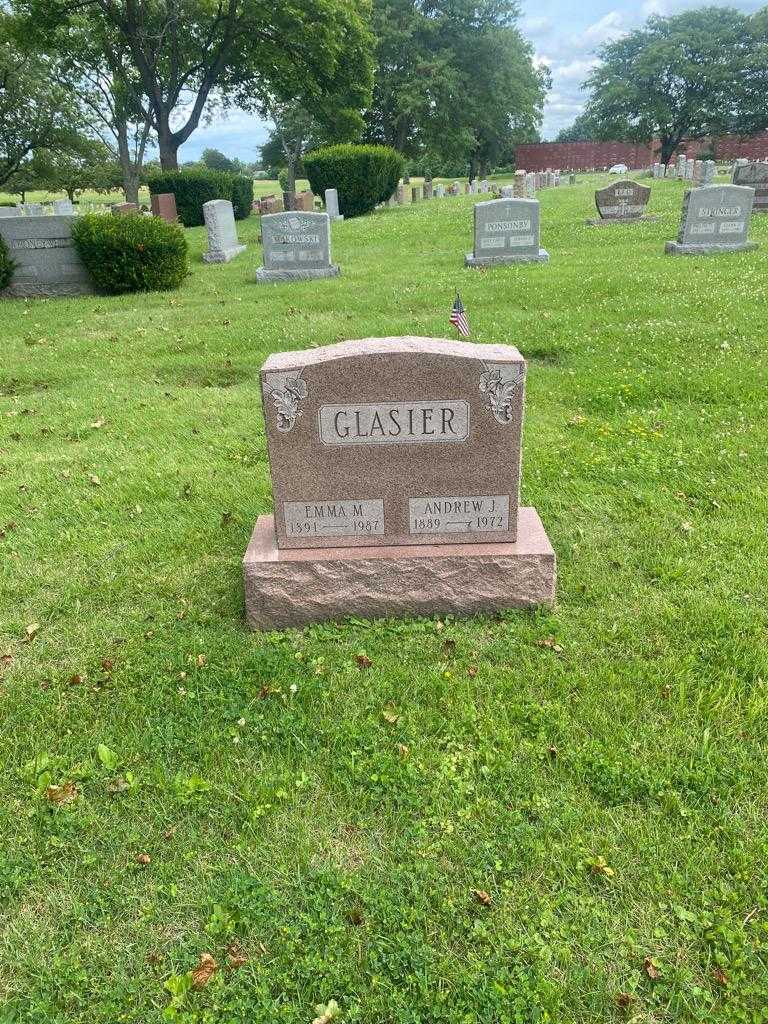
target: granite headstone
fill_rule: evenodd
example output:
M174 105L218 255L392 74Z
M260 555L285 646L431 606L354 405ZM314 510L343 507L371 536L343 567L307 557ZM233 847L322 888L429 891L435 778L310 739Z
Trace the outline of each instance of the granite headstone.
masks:
M3 218L0 222L0 233L16 266L9 286L0 294L4 297L55 297L91 294L94 290L91 280L74 247L71 234L75 216L52 215L47 216Z
M202 207L205 225L207 229L208 250L203 254L203 261L207 263L227 263L245 250L246 246L239 243L237 236L233 205L230 201L222 199L207 201Z
M670 254L703 254L753 250L758 244L747 240L754 197L754 188L735 185L709 185L688 190L684 196L681 222L677 240L666 242L665 251Z
M587 219L589 225L599 225L613 223L630 223L657 219L653 217L646 217L645 212L651 193L651 188L629 179L621 179L595 192L595 201L600 219Z
M261 219L263 250L263 266L258 269L256 276L257 282L262 283L334 277L339 275L339 267L331 262L330 220L326 213L291 211L279 214L265 215Z
M480 267L523 262L546 262L549 258L548 253L540 247L540 204L536 199L504 198L476 203L474 207L474 251L466 256L465 265L471 267Z
M753 187L755 191L755 196L753 212L758 213L768 212L768 163L752 162L739 165L734 168L732 179L733 184Z

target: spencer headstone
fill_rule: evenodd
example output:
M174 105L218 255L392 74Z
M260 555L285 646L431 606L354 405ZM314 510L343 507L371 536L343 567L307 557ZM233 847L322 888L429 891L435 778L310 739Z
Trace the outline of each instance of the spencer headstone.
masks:
M4 297L56 297L92 294L94 289L89 276L73 245L71 231L75 216L46 216L3 218L0 222L0 233L16 266L11 283L0 295Z
M423 338L387 338L345 342L318 349L272 354L261 369L261 382L275 514L258 520L244 563L246 602L250 624L261 629L340 617L443 612L462 613L551 602L554 594L554 555L534 509L518 508L526 363L516 348Z
M262 216L261 222L264 264L257 270L256 281L262 283L334 277L340 275L339 267L331 262L330 235L330 221L327 213L292 212Z
M471 267L479 267L526 262L547 262L550 256L539 244L540 222L540 205L536 199L504 198L499 200L482 201L474 205L474 251L466 256L465 265Z
M710 185L692 189L685 193L680 227L677 240L666 242L665 252L672 254L701 254L755 250L758 244L747 240L755 189L746 186L726 185Z

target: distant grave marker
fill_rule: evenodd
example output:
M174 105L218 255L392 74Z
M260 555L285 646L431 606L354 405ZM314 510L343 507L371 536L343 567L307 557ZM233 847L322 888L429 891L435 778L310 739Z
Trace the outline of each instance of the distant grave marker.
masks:
M634 223L643 221L656 220L655 216L645 216L645 212L651 193L651 188L629 179L625 179L611 183L605 187L595 191L595 201L600 219L588 219L587 224L597 226L614 223Z

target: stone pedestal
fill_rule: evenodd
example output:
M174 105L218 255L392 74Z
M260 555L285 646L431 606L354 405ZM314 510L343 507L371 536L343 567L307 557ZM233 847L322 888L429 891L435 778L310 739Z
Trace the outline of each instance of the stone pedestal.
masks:
M428 616L436 614L473 615L478 613L553 604L556 580L555 554L535 508L519 508L517 540L513 543L446 544L297 549L277 549L274 516L263 516L258 519L243 561L246 613L250 627L259 630L281 629L330 620L400 616Z
M587 226L602 226L612 224L633 224L647 222L654 222L659 220L659 215L640 215L642 216L620 218L616 217L612 218L587 218L585 222Z
M510 254L499 257L477 257L472 253L466 254L465 261L465 266L475 268L501 266L509 264L517 264L535 262L540 262L545 263L549 261L549 253L542 248L539 248L538 253L515 255Z
M753 251L759 248L758 242L749 242L729 244L710 244L704 245L681 243L674 241L667 241L665 245L665 253L677 255L715 255L723 253Z

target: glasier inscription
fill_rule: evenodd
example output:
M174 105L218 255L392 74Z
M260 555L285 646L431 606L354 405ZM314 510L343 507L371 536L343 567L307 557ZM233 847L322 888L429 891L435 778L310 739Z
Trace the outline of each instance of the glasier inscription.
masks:
M467 401L413 402L322 406L318 412L320 440L326 445L461 442L468 438L470 413Z

